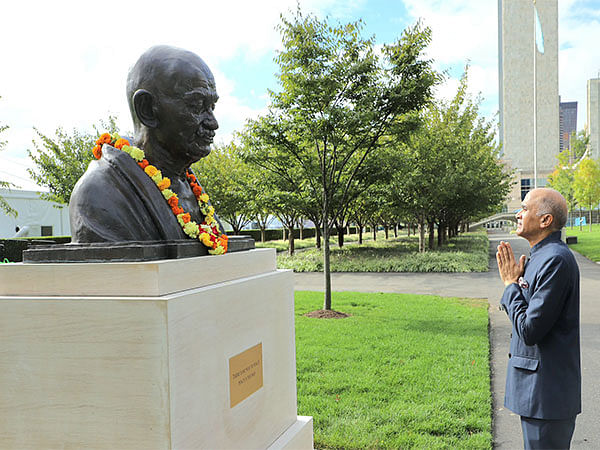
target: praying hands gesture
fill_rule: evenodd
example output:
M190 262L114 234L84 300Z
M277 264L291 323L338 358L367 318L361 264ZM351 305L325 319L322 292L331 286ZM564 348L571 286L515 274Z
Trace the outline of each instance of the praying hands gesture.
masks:
M525 254L521 256L518 263L516 262L513 251L509 243L501 241L497 248L496 258L498 266L499 274L505 286L513 283L517 283L519 278L523 275L526 258Z

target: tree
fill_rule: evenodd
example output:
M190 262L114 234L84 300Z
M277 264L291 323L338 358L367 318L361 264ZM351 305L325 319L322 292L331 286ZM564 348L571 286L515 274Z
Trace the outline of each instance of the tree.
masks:
M55 132L55 137L49 137L34 127L38 139L33 141L36 152L28 151L29 156L37 167L28 171L33 180L39 185L48 188L49 192L40 194L41 198L64 205L68 205L73 188L76 183L86 170L90 162L94 158L92 150L99 135L104 132L119 133L115 117L109 116L107 121L101 120L99 126L94 125L95 133L82 132L73 128L72 134L67 133L60 126Z
M565 149L557 155L558 161L553 172L548 178L549 186L561 193L567 202L569 212L570 214L577 204L574 193L574 176L575 170L574 163L576 159L571 149ZM573 222L571 222L571 227L573 227Z
M18 212L12 208L1 195L0 198L0 207L6 214L11 215L16 218ZM16 187L11 183L6 181L0 180L0 188L5 188L9 189L12 187ZM9 127L5 125L0 124L0 133L6 131ZM4 147L6 145L6 141L0 141L0 152Z
M588 207L589 213L589 230L592 231L592 210L600 201L600 165L597 161L590 158L584 158L579 164L574 174L573 188L575 198L579 204Z
M239 155L238 148L233 142L227 145L217 146L208 156L193 164L192 168L197 174L203 187L209 195L211 203L215 208L217 215L231 226L235 235L239 235L241 229L251 221L251 212L250 199L253 195L250 191L251 183L250 171L253 169L243 162Z
M409 142L396 144L397 153L395 175L391 191L400 210L411 212L419 227L419 251L425 251L425 226L429 229L429 249L434 245L433 232L436 222L438 230L438 246L445 243L447 235L454 236L458 231L460 223L492 212L501 205L510 187L510 174L504 172L498 160L498 149L494 141L494 124L479 116L480 98L472 99L467 94L467 71L466 69L456 95L450 102L439 102L432 104L422 116L422 126L410 136Z
M574 131L570 139L571 160L568 162L571 164L582 158L585 154L589 146L589 142L590 138L588 131L585 129L575 133Z
M380 53L376 50L374 39L361 37L362 22L334 26L311 15L304 16L299 9L291 20L282 17L280 28L284 47L276 59L280 69L280 93L270 92L271 102L269 112L264 116L247 124L246 133L253 137L252 158L257 164L276 173L288 173L290 165L298 169L294 176L301 191L311 192L320 200L324 247L324 309L331 309L331 292L329 230L344 211L350 196L358 182L357 176L365 160L378 149L380 140L391 128L396 118L410 111L418 110L430 100L433 86L440 78L434 71L430 60L423 59L422 55L431 38L431 31L419 24L405 30L399 40L389 45L384 45Z

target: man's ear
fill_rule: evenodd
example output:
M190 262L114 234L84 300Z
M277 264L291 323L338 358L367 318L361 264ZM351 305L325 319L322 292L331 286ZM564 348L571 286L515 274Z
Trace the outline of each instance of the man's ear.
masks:
M139 121L145 126L149 128L155 128L160 124L156 115L155 106L156 106L153 94L148 91L143 89L138 89L133 95L133 103L134 109Z
M553 218L554 217L550 214L545 214L542 216L541 223L540 221L541 228L548 228L552 226L554 221Z

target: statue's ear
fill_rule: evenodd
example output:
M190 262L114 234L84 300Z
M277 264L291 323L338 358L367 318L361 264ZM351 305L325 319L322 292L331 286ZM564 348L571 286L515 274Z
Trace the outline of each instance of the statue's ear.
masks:
M152 93L143 89L138 89L133 95L133 102L135 113L142 124L147 127L152 128L156 128L159 122L155 110L155 99Z

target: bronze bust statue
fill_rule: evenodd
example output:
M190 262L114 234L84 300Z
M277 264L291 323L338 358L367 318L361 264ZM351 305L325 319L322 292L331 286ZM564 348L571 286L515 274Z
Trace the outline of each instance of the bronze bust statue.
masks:
M168 46L155 46L146 51L129 72L126 91L135 131L134 145L143 151L146 163L158 168L164 177L170 180L170 192L175 194L182 210L189 214L185 220L201 224L206 218L193 190L198 188L190 183L189 165L208 155L218 124L213 111L218 98L212 73L202 59L192 52ZM181 220L172 210L163 193L132 157L124 152L105 143L98 161L92 161L85 173L75 186L70 203L70 218L73 243L141 241L163 241L188 239ZM220 232L225 232L217 220Z

